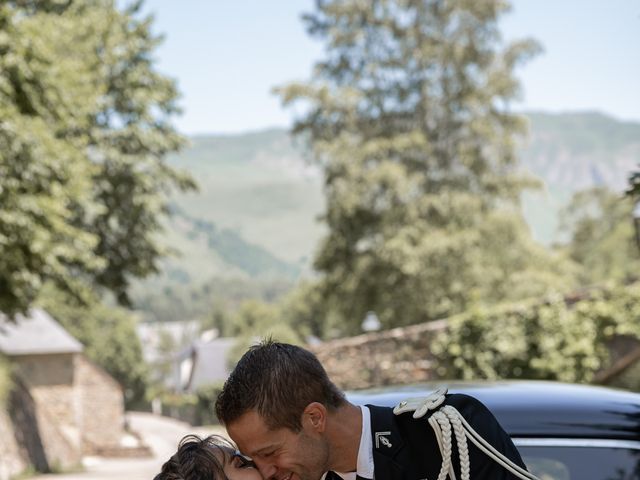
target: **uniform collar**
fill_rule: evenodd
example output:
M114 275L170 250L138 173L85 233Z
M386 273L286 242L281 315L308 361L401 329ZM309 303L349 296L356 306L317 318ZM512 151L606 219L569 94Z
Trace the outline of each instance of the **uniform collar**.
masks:
M404 443L401 433L399 432L395 417L391 408L368 405L371 417L371 438L376 477L387 479L404 479L404 468L397 457L403 449Z

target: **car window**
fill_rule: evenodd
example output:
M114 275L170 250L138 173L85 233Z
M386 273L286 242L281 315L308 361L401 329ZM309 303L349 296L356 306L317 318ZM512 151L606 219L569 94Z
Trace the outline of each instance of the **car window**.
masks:
M523 458L530 472L537 476L541 480L571 480L571 474L567 465L560 460L555 459L542 456L532 456Z
M635 480L640 479L640 450L628 448L595 447L535 446L520 446L519 450L528 469L542 480Z

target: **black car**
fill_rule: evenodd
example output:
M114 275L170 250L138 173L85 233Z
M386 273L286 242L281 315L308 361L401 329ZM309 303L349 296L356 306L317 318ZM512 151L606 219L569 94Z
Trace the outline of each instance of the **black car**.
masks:
M486 405L513 439L530 471L543 480L640 480L640 394L600 387L549 382L527 382L452 383L426 384L349 392L347 396L352 403L392 406L407 398L427 395L439 387L448 386L450 393L464 393L475 397Z

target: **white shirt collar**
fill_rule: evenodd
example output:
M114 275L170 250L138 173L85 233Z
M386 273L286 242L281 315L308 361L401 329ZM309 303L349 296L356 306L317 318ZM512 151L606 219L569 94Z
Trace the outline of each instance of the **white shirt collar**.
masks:
M345 480L355 480L357 476L369 479L374 479L373 443L372 442L371 427L370 412L367 406L360 406L362 419L362 428L357 460L356 472L350 472L346 473L338 472L334 472Z
M371 428L370 412L367 406L361 406L362 416L362 431L357 463L357 475L364 478L370 479L374 479L374 470L373 447Z

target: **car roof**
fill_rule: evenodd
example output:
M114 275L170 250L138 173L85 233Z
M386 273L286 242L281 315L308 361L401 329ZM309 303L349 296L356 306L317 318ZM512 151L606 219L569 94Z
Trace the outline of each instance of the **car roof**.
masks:
M591 438L633 440L640 440L640 394L603 387L539 381L459 382L455 381L399 386L391 386L382 388L347 392L347 397L352 403L392 406L407 398L423 396L442 386L447 386L450 393L465 393L478 399L490 409L504 428L512 437L549 438Z

